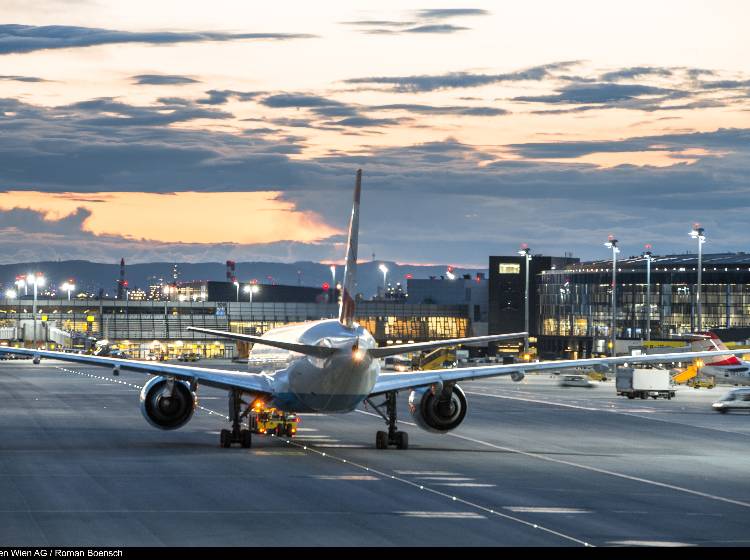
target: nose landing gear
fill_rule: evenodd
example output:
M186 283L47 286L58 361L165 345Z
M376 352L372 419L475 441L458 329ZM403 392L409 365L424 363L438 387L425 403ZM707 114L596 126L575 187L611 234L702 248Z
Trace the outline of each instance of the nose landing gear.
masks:
M394 446L398 449L409 449L408 433L398 430L396 425L397 417L396 392L392 391L385 394L386 399L383 403L376 405L368 398L365 402L369 405L384 419L388 427L387 431L378 431L376 434L376 449L386 449L390 446Z

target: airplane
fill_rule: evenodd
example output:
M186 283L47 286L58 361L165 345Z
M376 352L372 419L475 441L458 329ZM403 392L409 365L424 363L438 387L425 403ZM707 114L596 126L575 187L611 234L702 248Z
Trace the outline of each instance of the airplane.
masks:
M46 358L112 368L115 376L123 369L152 375L140 391L140 409L148 424L163 430L179 429L189 422L197 406L197 390L202 385L227 390L231 430L220 430L220 446L226 448L238 443L244 449L252 446L252 432L243 424L250 412L259 406L288 413L349 413L365 402L386 422L387 431L377 431L375 441L376 449L408 449L409 435L397 427L397 393L409 390L408 410L419 428L436 433L446 433L457 428L464 421L468 408L467 397L457 382L508 375L515 382L522 381L526 372L575 367L603 368L634 363L668 363L745 352L735 351L696 351L677 353L505 364L399 373L381 373L379 360L388 356L442 347L523 338L527 333L514 333L392 345L380 348L371 334L354 320L356 307L354 293L356 276L362 171L358 169L349 226L345 271L338 317L272 329L260 336L242 334L188 326L191 331L252 343L249 362L254 371L242 372L194 366L137 361L111 357L82 355L48 350L0 347L2 353L31 355L35 364ZM373 401L382 397L383 401L377 404Z
M712 379L715 384L743 385L750 385L750 363L742 360L732 354L723 354L723 355L705 359L699 370L701 377ZM712 350L729 350L722 341L714 332L696 333L696 339L691 341L690 348L695 351ZM744 354L750 353L750 349L745 349Z

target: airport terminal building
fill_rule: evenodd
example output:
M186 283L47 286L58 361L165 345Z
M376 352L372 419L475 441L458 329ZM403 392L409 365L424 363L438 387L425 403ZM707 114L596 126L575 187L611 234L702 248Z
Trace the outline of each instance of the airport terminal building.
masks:
M25 299L0 299L0 343L30 345L44 342L50 345L86 349L94 342L105 340L136 358L143 358L151 352L173 359L185 352L195 352L204 357L233 357L239 354L236 343L187 330L190 325L247 334L262 334L273 328L294 323L338 317L338 304L301 302L171 301L127 301L112 299L83 299L69 301L65 299L38 299L36 322L32 310L32 301ZM471 336L471 325L466 305L411 304L383 301L359 301L357 307L356 320L370 331L381 345Z
M538 345L540 351L581 356L605 352L611 326L611 298L612 260L603 260L570 264L561 268L541 271L535 279L538 302L536 310ZM703 254L702 265L701 329L731 333L729 339L744 339L750 335L750 255L743 253ZM697 254L652 256L650 275L650 330L652 339L663 339L699 331L697 305ZM645 338L649 319L647 308L647 259L643 255L618 261L616 335L618 339L637 340Z

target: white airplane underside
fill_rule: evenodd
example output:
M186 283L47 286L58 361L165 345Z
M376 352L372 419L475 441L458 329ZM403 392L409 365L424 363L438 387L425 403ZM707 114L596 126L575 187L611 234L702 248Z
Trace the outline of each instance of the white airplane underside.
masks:
M628 364L682 362L696 358L708 359L745 353L740 351L722 349L663 354L498 365L401 373L380 373L379 358L441 347L522 338L528 333L515 333L378 347L372 334L354 321L361 169L357 174L351 218L339 317L279 328L258 336L189 327L194 331L221 338L241 340L252 344L247 372L138 361L44 350L0 347L0 352L32 355L36 364L42 357L111 368L116 376L122 369L152 374L140 393L141 412L151 425L166 430L181 428L190 420L197 405L197 389L202 385L227 389L232 430L221 430L221 445L226 448L237 442L244 447L251 447L251 431L242 424L257 403L285 412L348 413L366 401L386 421L387 431L377 431L376 447L385 448L391 445L404 449L408 447L408 435L397 427L396 394L409 389L409 410L416 423L425 430L443 434L459 426L468 412L467 398L457 382L507 375L515 381L522 380L525 372L572 367L609 367Z

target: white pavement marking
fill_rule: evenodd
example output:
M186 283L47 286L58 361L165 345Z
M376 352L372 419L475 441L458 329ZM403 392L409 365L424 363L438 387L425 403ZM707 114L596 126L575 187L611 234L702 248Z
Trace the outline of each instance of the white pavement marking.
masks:
M622 541L608 541L607 545L624 546L660 547L677 547L698 546L694 544L670 541L658 541L636 540L624 540Z
M415 518L446 519L487 519L487 517L473 512L448 512L426 511L401 511L396 513L404 517Z
M449 476L458 475L461 473L456 473L444 471L419 471L399 470L394 471L398 474L407 475L424 475L445 476Z
M311 475L312 478L319 480L330 480L353 481L375 481L380 480L378 477L370 475Z
M669 489L700 497L731 504L747 508L750 508L750 503L710 494L678 486L608 470L545 456L541 454L524 451L491 443L466 436L450 432L446 435L492 448L540 460L564 465L589 471L655 486ZM377 416L377 415L365 411L357 410L357 412L368 415ZM416 424L408 422L400 422L404 424L416 426Z
M438 486L454 487L477 488L484 488L495 487L495 484L476 483L466 482L458 482L442 483L436 482L435 485Z
M463 477L459 477L437 476L420 476L416 479L427 480L447 482L458 482L471 481L475 478Z
M508 506L503 508L518 513L534 513L557 514L585 514L592 513L592 511L583 509L575 508L553 507L540 507L518 506Z

